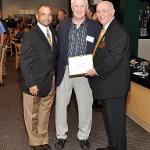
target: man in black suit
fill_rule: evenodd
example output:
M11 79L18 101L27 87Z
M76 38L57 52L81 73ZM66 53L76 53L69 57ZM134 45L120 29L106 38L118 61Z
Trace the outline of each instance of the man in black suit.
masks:
M88 71L87 74L91 77L90 82L93 92L94 98L98 98L103 100L105 111L106 112L105 116L108 138L108 147L104 148L97 148L97 150L127 150L126 137L126 100L128 92L130 88L129 60L129 39L127 34L120 23L118 23L114 16L115 11L112 3L108 1L101 1L97 6L97 14L99 22L103 25L103 28L100 35L96 45L93 53L94 69Z
M24 80L23 91L23 99L24 115L25 123L27 131L29 138L29 142L34 150L48 150L51 148L48 144L49 139L48 138L48 125L50 112L52 104L54 99L55 94L54 75L55 65L56 59L55 61L56 49L56 36L54 30L49 26L52 20L52 15L50 6L46 4L43 4L38 7L36 18L37 18L37 25L30 31L24 35L21 50L21 69Z

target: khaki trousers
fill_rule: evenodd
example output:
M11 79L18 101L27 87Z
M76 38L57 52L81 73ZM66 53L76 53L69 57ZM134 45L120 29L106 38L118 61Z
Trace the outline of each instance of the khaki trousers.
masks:
M93 101L92 92L88 82L88 79L85 77L76 77L70 78L68 72L69 74L68 66L66 66L65 74L61 83L57 88L56 93L56 108L55 106L56 111L55 115L56 127L56 135L57 139L66 139L67 137L68 128L67 115L67 106L69 105L72 92L73 88L74 89L76 96L77 103L78 109L78 117L79 121L78 128L79 128L77 136L79 140L85 140L89 138L90 130L91 132L92 116L92 107Z
M52 106L55 95L55 86L53 81L52 89L48 95L49 96L43 97L31 96L31 95L24 93L23 94L23 99L24 117L25 123L29 139L29 142L31 146L36 146L41 145L48 144L48 139L49 141L48 134L48 125L50 113L51 107Z

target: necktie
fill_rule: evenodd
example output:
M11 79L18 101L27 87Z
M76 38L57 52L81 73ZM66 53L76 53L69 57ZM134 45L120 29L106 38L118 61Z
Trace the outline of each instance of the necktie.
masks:
M102 39L103 36L105 32L105 29L103 28L100 33L98 38L97 42L93 51L93 58L95 56L96 50L99 44Z
M47 28L47 39L50 45L52 45L52 40L49 32L49 28Z

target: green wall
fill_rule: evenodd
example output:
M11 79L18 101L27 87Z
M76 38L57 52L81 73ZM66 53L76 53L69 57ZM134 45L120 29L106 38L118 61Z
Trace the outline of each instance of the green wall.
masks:
M136 56L137 56L138 50L138 46L139 30L139 20L138 15L139 17L140 0L120 0L120 6L121 16L123 16L123 23L125 28L129 34L130 40L130 47L131 55Z

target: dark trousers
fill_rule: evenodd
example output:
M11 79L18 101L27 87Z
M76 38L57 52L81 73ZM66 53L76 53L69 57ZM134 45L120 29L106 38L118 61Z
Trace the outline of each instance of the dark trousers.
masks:
M106 125L106 129L108 136L108 142L109 146L114 148L114 150L127 150L126 130L126 97L128 96L123 96L121 97L114 98L108 99L103 99L104 107L104 120Z

